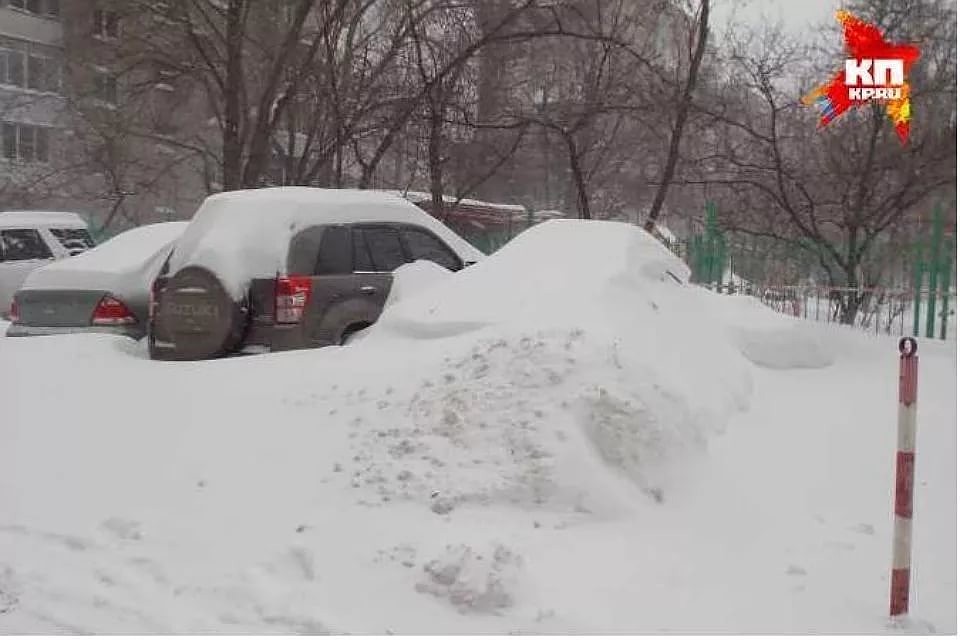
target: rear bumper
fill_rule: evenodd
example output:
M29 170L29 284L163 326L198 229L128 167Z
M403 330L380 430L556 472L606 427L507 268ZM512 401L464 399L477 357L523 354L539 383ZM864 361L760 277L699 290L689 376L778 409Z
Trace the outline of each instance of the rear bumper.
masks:
M16 324L11 324L6 331L6 337L30 337L75 334L105 334L125 336L137 340L141 339L144 335L143 330L136 326L124 326L120 327L106 326L64 327L41 327Z

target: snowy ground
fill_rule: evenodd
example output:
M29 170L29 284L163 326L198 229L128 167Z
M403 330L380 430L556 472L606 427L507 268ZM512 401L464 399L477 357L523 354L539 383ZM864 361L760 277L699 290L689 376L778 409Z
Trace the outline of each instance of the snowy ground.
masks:
M895 341L782 317L748 298L719 296L672 280L683 267L640 232L610 223L550 222L528 231L486 262L452 276L413 265L380 324L348 347L191 363L150 362L139 344L109 336L0 339L0 632L72 632L649 633L956 632L956 345L922 340L912 616L897 629L885 617L891 544L897 368Z

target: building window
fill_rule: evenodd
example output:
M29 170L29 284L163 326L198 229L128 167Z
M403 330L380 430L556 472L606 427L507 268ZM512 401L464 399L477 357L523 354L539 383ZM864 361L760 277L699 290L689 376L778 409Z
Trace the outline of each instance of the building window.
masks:
M59 89L59 67L55 61L49 58L45 58L36 56L29 56L27 59L27 88L48 92L57 92Z
M41 91L54 92L59 92L60 86L60 68L58 62L52 58L30 55L25 55L22 51L0 49L0 84L4 84Z
M49 162L50 152L49 127L37 126L18 123L4 122L0 131L2 135L2 147L3 157L8 160L27 162L40 162L45 163Z
M14 8L34 14L55 17L59 17L60 11L60 4L59 0L9 0L9 5Z
M3 157L9 160L14 160L18 158L17 149L17 126L11 123L3 123L2 128Z
M0 83L21 87L25 86L25 77L24 62L25 57L22 52L11 50L0 50Z
M95 78L95 97L100 100L109 104L114 105L118 103L118 81L116 76L108 72L98 72Z
M119 15L115 12L103 10L94 10L94 34L99 37L104 38L114 39L119 37Z

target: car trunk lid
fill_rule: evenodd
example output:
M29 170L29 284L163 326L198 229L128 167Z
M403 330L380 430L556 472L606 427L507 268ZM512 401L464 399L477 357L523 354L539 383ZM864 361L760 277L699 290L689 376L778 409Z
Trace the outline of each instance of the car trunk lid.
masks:
M99 302L108 292L100 290L22 290L16 294L19 312L19 324L28 326L45 327L59 327L90 326L92 317Z

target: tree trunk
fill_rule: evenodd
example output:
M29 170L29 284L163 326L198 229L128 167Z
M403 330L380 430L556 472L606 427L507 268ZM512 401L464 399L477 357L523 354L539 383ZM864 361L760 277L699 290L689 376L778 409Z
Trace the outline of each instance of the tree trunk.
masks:
M589 195L584 172L580 162L576 141L571 133L565 132L562 134L568 150L568 158L576 192L578 214L581 219L591 219L590 202Z
M855 266L845 270L847 290L843 297L843 306L841 322L847 325L854 325L862 300L862 296L859 290L859 285Z
M428 147L428 157L430 188L432 208L432 213L437 219L445 220L445 205L443 195L443 162L441 144L442 146L443 110L443 97L435 94L440 94L439 87L434 92L434 102L430 110L430 123Z
M679 156L679 149L697 81L699 71L707 43L709 27L709 0L701 0L696 43L691 59L687 77L679 103L671 133L668 153L660 182L647 219L644 225L645 230L652 233L659 217L675 172Z
M241 103L243 76L243 31L242 16L244 0L229 0L226 21L226 69L223 100L224 104L224 127L222 135L223 149L223 190L228 191L241 188L241 174L243 147L240 128L241 122Z

